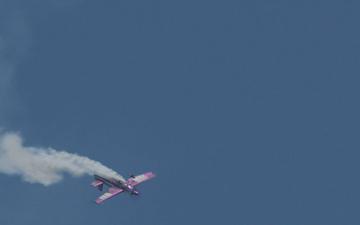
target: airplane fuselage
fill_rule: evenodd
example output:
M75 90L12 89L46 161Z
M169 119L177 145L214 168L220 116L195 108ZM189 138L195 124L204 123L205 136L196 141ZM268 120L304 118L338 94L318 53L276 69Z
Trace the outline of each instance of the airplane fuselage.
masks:
M120 181L122 180L117 180L113 178L108 178L97 175L94 175L95 179L102 181L105 184L111 187L116 187L124 190L125 191L129 192L131 194L137 195L139 194L138 190L134 189L136 188L130 184L131 183Z

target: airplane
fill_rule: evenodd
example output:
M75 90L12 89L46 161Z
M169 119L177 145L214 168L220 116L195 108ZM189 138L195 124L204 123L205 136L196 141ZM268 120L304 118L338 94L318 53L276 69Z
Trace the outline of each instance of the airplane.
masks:
M127 192L131 195L139 195L139 191L134 187L141 183L155 177L155 174L152 172L148 172L137 176L131 175L127 180L121 179L116 179L116 178L97 175L95 173L94 177L94 181L90 184L94 187L101 191L103 190L103 188L104 184L108 186L109 186L108 190L103 194L94 201L98 204L100 204L109 199L123 192Z

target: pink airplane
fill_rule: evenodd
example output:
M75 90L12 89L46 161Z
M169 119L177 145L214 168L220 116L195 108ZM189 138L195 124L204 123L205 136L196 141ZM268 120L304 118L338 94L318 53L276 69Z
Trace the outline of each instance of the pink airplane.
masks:
M151 172L149 172L136 176L131 176L127 181L113 178L96 175L94 175L94 179L96 179L90 184L94 187L95 187L101 191L102 191L103 187L104 184L108 186L109 186L109 188L107 192L106 192L96 199L95 203L99 204L125 191L131 194L132 195L139 195L139 191L135 189L135 186L143 182L153 178L155 177L155 174Z

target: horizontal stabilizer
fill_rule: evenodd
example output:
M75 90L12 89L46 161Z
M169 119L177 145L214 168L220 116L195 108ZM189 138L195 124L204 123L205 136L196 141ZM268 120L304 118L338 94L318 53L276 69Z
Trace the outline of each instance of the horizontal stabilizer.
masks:
M98 190L102 191L104 182L99 180L94 180L91 184L92 186L97 188Z

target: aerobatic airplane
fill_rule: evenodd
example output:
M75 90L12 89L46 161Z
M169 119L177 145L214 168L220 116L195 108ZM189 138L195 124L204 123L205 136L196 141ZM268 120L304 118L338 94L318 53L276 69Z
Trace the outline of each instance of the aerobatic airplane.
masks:
M103 188L104 184L110 187L108 189L106 192L96 199L95 203L99 204L125 191L132 195L139 195L139 191L137 190L136 190L135 186L145 181L146 181L155 177L155 174L151 172L149 172L136 176L131 175L129 179L125 180L123 179L119 179L97 175L93 175L95 180L90 184L94 187L95 187L101 191L103 190Z

